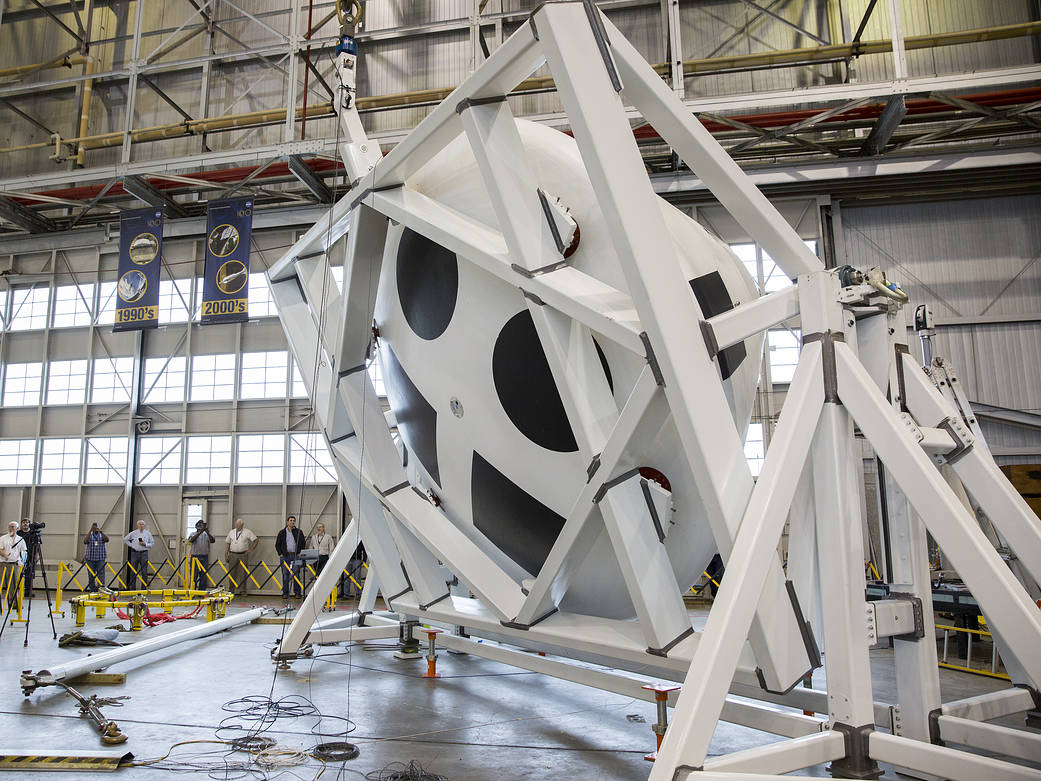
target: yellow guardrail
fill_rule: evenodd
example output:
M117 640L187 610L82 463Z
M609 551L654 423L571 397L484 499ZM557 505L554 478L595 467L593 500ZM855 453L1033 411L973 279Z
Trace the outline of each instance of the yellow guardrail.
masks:
M117 567L106 561L105 573L95 573L88 562L59 561L56 589L56 601L52 613L62 615L67 591L87 592L90 576L97 575L107 588L120 591L130 590L128 581L140 582L143 578L146 589L161 584L162 588L194 588L199 577L204 588L223 587L230 591L237 591L243 582L260 592L273 581L280 588L279 576L283 567L302 591L312 584L319 574L311 563L304 563L303 567L294 569L282 562L270 565L262 560L249 567L242 561L230 569L220 557L206 567L198 559L189 555L176 564L169 559L164 560L157 567L153 561L148 561L148 571L139 574L129 562ZM363 586L351 571L344 569L343 574L359 591ZM324 605L329 609L335 608L337 597L335 588ZM364 570L369 566L363 563Z
M990 658L988 667L973 666L973 638L992 638L991 633L985 630L964 628L947 625L937 624L935 628L943 630L943 649L938 664L941 668L952 669L1007 680L1011 678L1007 673L999 671L1001 664L996 644L991 641ZM959 632L965 634L965 642L966 652L963 665L950 661L950 640L953 632L956 638Z
M5 566L0 574L0 607L0 611L15 609L17 618L10 619L10 623L24 623L22 616L24 588L19 588L20 578L23 569L22 565L16 568Z

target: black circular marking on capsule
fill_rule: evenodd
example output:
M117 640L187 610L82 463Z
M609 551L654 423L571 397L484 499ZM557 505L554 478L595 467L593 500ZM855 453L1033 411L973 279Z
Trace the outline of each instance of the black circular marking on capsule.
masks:
M382 355L388 400L395 415L399 432L406 446L406 463L409 450L414 455L433 481L440 487L439 465L436 439L437 413L414 384L399 362L389 345L384 344L379 348Z
M513 424L524 436L541 447L558 452L573 452L577 450L577 444L530 313L524 310L515 315L504 325L495 342L492 359L492 373L497 395L503 409Z
M566 520L522 489L475 451L472 456L471 489L472 515L474 524L491 542L530 574L535 575L539 572Z
M398 297L406 321L415 334L424 340L433 340L445 331L452 319L458 295L458 262L454 253L406 227L399 242L396 259L396 270Z
M711 273L690 279L689 284L706 319L730 310L735 307L718 270ZM718 352L716 356L722 380L727 380L744 360L746 356L746 349L742 341Z
M610 367L605 354L598 341L594 338L593 340L598 356L601 365L605 375L607 382L612 393L614 392L613 378Z

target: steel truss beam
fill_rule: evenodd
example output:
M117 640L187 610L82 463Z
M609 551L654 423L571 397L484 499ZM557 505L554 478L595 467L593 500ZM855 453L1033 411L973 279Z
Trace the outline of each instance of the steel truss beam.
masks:
M339 562L356 546L355 528L372 554L388 605L398 613L551 647L687 676L651 778L664 781L687 769L705 773L790 771L831 760L836 772L870 773L879 759L925 773L941 766L953 778L1035 772L988 758L961 759L954 751L872 732L880 712L872 696L864 602L863 557L853 422L875 448L924 524L963 574L1016 665L1018 682L1036 689L1041 679L1041 615L936 467L948 461L1031 570L1041 569L1041 541L983 449L962 436L954 409L887 338L859 343L856 322L843 308L849 296L668 86L590 3L547 3L388 155L371 163L343 155L354 189L268 271L275 300L358 523L339 543L333 557ZM409 483L365 367L373 352L372 318L390 222L406 225L481 269L528 291L532 316L582 455L600 454L600 465L576 491L573 511L531 590L523 588ZM712 358L718 347L689 336L703 332L704 316L689 293L624 112L622 98L635 105L796 284L794 293L775 294L706 326L730 343L799 312L804 332L804 347L758 481L753 484ZM618 304L622 295L567 267L544 219L513 117L503 96L544 62L553 74L630 292L623 298L632 314L623 325L610 316L599 294ZM697 488L728 571L702 633L674 610L678 588L654 571L664 565L637 503L627 501L626 482L616 479L617 450L670 412L687 458L685 475ZM826 706L831 730L706 762L708 746L732 685L786 690L817 662L794 599L788 600L776 547L797 493L813 510L800 543L817 551L821 634L828 652ZM581 551L596 518L588 495L613 496L598 508L639 621L622 622L558 611L573 554ZM409 188L406 181L460 134L466 134L498 225L482 225ZM562 372L564 360L581 360L591 332L632 349L634 330L650 365L620 411L601 385ZM292 659L315 617L303 610L279 645L279 658ZM446 592L439 560L475 594L471 599ZM329 255L345 253L343 294L328 279ZM927 703L928 681L900 693ZM574 355L560 341L561 325L576 335ZM320 580L310 595L312 609L331 584ZM885 394L906 401L912 417L902 416ZM349 129L346 143L365 143Z
M293 174L311 193L320 203L332 203L333 199L332 191L314 172L299 155L290 155L288 160L289 169Z
M0 217L31 233L45 233L54 231L57 227L52 220L5 196L0 196Z
M168 214L174 217L185 217L185 211L180 205L167 195L159 191L140 176L124 176L123 184L124 189L146 204L164 208Z

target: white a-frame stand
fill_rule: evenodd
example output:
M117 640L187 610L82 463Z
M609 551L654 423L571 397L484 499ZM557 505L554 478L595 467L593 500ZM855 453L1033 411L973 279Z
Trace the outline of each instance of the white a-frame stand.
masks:
M983 607L1014 668L1029 710L1041 675L1041 616L936 467L949 463L1035 577L1041 578L1041 535L1026 506L973 441L954 409L892 339L859 338L867 312L896 321L878 290L842 287L630 44L589 2L547 3L384 159L367 146L347 101L341 109L352 190L269 271L273 295L355 517L276 652L279 659L292 659L304 644L377 636L388 627L312 629L311 623L361 536L374 566L362 598L362 614L372 609L377 584L392 609L407 616L614 660L618 667L649 669L664 678L687 676L651 778L682 778L686 769L721 778L728 773L781 773L832 761L835 774L870 778L877 759L926 774L960 778L1024 778L1033 770L873 730L878 720L868 664L868 637L908 633L878 630L867 622L852 423L858 426ZM373 308L389 225L393 219L523 291L581 452L591 465L589 481L576 487L574 507L534 583L524 589L408 481L365 366L371 355ZM626 118L623 100L637 108L797 285L706 320L691 296ZM552 73L630 291L626 294L566 264L540 201L505 94L544 63ZM625 453L630 440L673 416L693 480L728 570L703 634L694 632ZM775 549L797 491L805 511L793 519L792 546L814 549L817 572L802 599L820 598L827 667L827 730L794 714L773 714L791 741L706 762L709 742L731 691L785 692L820 662ZM752 481L713 358L718 351L801 314L805 347L758 482ZM561 612L558 605L590 539L594 504L598 505L639 621L626 622ZM406 180L461 133L469 140L499 229L477 222L408 187ZM587 362L596 361L592 333L646 358L648 365L620 410ZM931 627L927 575L916 547L925 540L916 517L907 512L912 550L908 582L919 591L919 637ZM340 247L346 253L342 295L327 272L326 255ZM439 561L474 595L466 599L448 591ZM340 85L351 95L353 59L343 54ZM938 707L932 692L916 703L923 719ZM917 654L919 668L934 677L928 653Z

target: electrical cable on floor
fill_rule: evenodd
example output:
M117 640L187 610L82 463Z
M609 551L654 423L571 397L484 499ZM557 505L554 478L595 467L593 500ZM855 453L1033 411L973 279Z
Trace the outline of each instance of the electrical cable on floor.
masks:
M265 695L251 695L226 702L221 709L234 715L223 718L216 731L218 739L232 739L228 733L236 731L245 732L247 738L255 738L261 733L269 729L280 719L315 718L315 722L310 731L315 737L337 737L348 734L356 729L354 722L343 716L322 713L312 701L301 695L291 695L275 700ZM322 732L317 728L325 719L344 722L344 729L336 732Z
M358 757L360 752L357 746L351 743L339 741L317 744L311 753L314 757L319 758L327 762L344 762Z
M449 781L448 777L426 771L418 761L412 760L407 763L393 762L381 769L369 772L365 777L368 781Z

